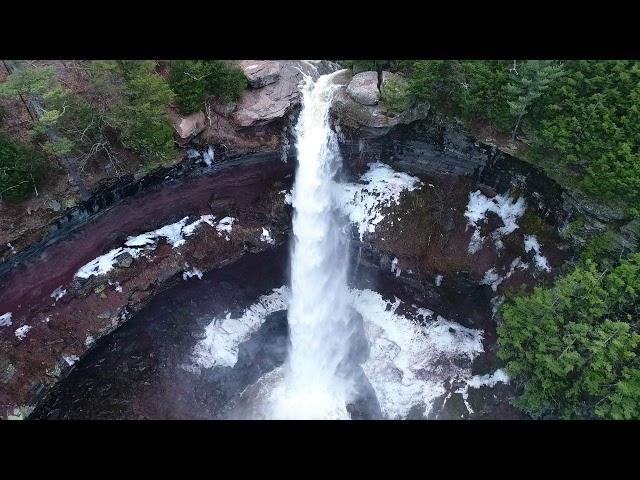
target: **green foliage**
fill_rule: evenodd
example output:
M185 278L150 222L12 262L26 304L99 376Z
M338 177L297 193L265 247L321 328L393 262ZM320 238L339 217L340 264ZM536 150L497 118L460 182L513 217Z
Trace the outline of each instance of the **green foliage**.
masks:
M42 155L38 153L26 145L18 142L12 141L3 134L0 134L0 199L19 200L26 198L35 192L37 188L41 183L44 176L44 164Z
M176 60L171 63L169 83L176 96L176 100L181 110L185 113L192 113L202 109L206 97L211 94L216 95L225 101L237 101L248 83L241 68L236 65L226 61L218 60Z
M31 133L42 140L42 146L44 151L50 154L57 155L76 154L81 152L83 148L96 142L100 135L100 129L95 117L95 111L90 105L73 94L56 79L54 71L50 66L41 68L23 68L17 70L7 78L6 82L0 85L0 95L13 96L20 94L30 99L35 99L40 106L39 119L35 122ZM47 132L55 132L55 135L47 136Z
M47 92L56 86L57 82L55 78L53 67L44 67L42 68L30 68L20 69L9 75L5 81L0 86L0 96L14 96L19 94L28 95L40 95Z
M166 112L166 107L173 99L173 93L163 78L157 75L149 73L143 73L128 80L124 89L124 99L108 112L108 118L112 125L119 129L121 142L126 147L141 154L145 159L153 161L160 161L173 157L175 153L175 148L172 128Z
M590 260L598 264L601 269L608 268L617 263L622 255L622 248L619 243L615 234L608 230L591 238L582 249L580 253L579 259L584 262Z
M532 295L519 295L508 300L501 309L503 322L498 329L499 357L504 360L518 390L518 407L535 417L640 419L640 365L637 354L640 336L637 332L640 296L640 254L633 254L609 273L599 271L595 263L588 259L571 272L557 279L551 288L536 288Z
M602 200L620 202L628 208L628 216L640 216L640 146L640 61L565 61L561 64L550 60L504 61L480 60L404 60L394 62L395 67L406 75L408 86L406 93L409 99L429 103L443 112L458 115L466 119L487 121L501 131L524 132L532 147L527 158L546 169L551 176L566 185L576 187ZM397 95L383 98L392 107L400 103Z
M367 71L376 71L384 69L394 69L397 61L391 60L343 60L339 62L343 68L350 68L356 73Z
M512 116L517 119L513 132L514 139L522 119L530 110L536 101L552 86L554 81L561 77L564 73L562 66L553 61L541 60L529 60L522 63L517 71L518 73L511 76L509 83L507 83L504 89L508 97L512 99L507 101L508 106L509 105Z
M411 106L412 101L408 91L409 87L405 79L399 76L394 76L387 79L382 85L380 92L380 100L389 111L397 113L404 111Z
M155 73L155 61L144 61L129 60L125 61L97 61L90 64L88 71L97 90L104 96L105 102L103 117L105 123L119 131L121 144L138 153L148 162L157 162L172 158L176 153L172 126L166 110L169 104L173 101L174 95L167 82L164 78Z
M504 87L510 81L510 62L500 60L496 61L484 60L467 60L459 62L460 79L452 94L452 102L457 112L462 116L468 118L483 118L489 121L493 125L502 130L509 129L512 125L512 115L508 105L508 95Z
M567 61L564 66L566 73L552 90L539 114L535 146L541 155L549 151L557 153L559 167L579 169L585 175L581 185L588 192L607 201L616 198L628 203L630 208L640 203L640 127L640 61Z

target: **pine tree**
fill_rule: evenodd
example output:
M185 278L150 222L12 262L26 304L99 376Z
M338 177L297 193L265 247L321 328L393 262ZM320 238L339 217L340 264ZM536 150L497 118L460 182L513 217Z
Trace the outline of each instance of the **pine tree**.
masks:
M542 60L528 60L515 70L510 83L505 86L506 93L513 99L508 101L512 115L517 119L512 134L512 141L515 140L517 132L523 118L529 111L532 105L546 92L556 79L564 74L562 66L554 61Z

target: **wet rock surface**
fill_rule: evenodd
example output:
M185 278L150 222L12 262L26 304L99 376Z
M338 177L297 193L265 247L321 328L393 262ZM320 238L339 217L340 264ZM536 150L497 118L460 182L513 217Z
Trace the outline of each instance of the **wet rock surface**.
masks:
M262 294L287 281L288 249L284 246L272 251L248 256L233 264L206 274L202 280L193 279L175 286L150 302L144 309L111 335L98 340L89 353L73 367L72 372L48 393L31 415L32 419L197 419L232 418L242 393L259 379L283 364L288 343L286 312L282 310L267 316L263 324L245 341L239 344L237 363L232 367L214 367L195 372L188 368L193 347L212 318L224 316L225 312L236 314ZM353 274L352 279L359 288L375 288L388 297L400 296L408 301L421 302L425 297L413 287L363 264ZM496 418L498 409L503 418L512 418L517 414L509 404L512 393L507 385L497 389L487 388L475 394L474 403L480 413L465 413L469 417ZM382 418L375 393L365 376L360 373L360 397L346 408L353 419ZM435 407L434 415L440 418L457 418L457 408L450 399Z
M287 207L283 201L281 180L275 180L265 168L251 172L245 169L219 176L216 183L203 176L180 186L170 194L165 190L150 193L113 213L116 223L105 214L78 235L66 238L46 250L47 255L22 265L2 280L12 287L3 291L0 296L3 311L13 312L11 328L0 328L0 347L16 370L0 390L1 415L6 418L16 409L27 412L48 388L66 375L72 366L97 339L114 331L144 306L150 298L157 295L173 283L182 281L183 272L204 272L233 262L245 254L272 248L286 240L286 233L290 221ZM194 222L201 215L212 214L208 202L213 189L222 197L233 197L236 203L236 219L227 233L202 222L182 244L173 245L162 239L145 255L133 257L130 249L114 256L113 269L106 274L81 278L74 276L81 266L112 248L122 246L127 234L133 235L177 221L184 214ZM262 242L261 235L265 226L271 233L273 243ZM52 298L51 292L58 291L62 285L67 292L59 298ZM14 335L14 329L28 328L24 339ZM148 201L153 196L170 201L171 209L161 202ZM114 236L105 235L105 228L118 233ZM276 178L281 178L283 174L277 169Z

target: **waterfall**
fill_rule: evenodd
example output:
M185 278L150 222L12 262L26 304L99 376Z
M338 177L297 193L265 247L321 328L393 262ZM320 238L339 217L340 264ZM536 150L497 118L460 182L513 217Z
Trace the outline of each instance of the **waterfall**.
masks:
M291 299L288 314L291 343L288 358L284 366L284 376L281 386L272 393L271 418L349 418L346 407L353 393L353 383L348 366L355 327L348 304L347 272L348 268L348 244L347 225L336 209L337 184L334 178L342 163L336 135L329 126L329 109L333 93L337 87L333 82L336 72L318 78L315 82L307 75L302 88L302 109L295 129L298 165L292 195L294 211L293 230L295 238L291 254Z

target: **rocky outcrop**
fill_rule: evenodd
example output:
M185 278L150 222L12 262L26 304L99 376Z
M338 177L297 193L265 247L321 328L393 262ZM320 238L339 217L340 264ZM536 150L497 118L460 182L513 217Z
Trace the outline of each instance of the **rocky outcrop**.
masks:
M46 277L40 273L44 283L30 282L33 295L28 299L20 298L20 287L14 281L10 286L9 303L19 302L26 308L0 303L0 309L13 311L12 324L0 328L0 418L25 418L48 389L67 374L97 339L113 331L143 307L149 299L163 291L175 282L231 263L246 253L270 249L286 241L290 217L284 199L281 162L276 158L272 165L278 169L267 174L264 163L252 169L243 168L213 177L200 177L186 184L181 194L174 195L164 192L172 203L170 211L148 215L135 227L127 223L127 205L119 207L113 214L122 221L109 223L120 230L115 238L97 224L86 227L83 235L110 241L90 256L100 255L114 246L124 251L111 250L114 254L109 267L101 274L77 275L78 264L87 262L85 257L78 262L67 251L67 262L46 265L57 274L66 275L65 279L50 279L61 285L55 298L49 295L51 289ZM189 215L188 228L173 223L172 231L184 240L169 236L159 240L143 235L135 248L121 248L127 235L169 224L184 214ZM144 208L158 201L151 192L137 205ZM21 267L36 274L37 264L33 261ZM274 242L265 242L262 237L265 227ZM83 247L70 243L65 246L76 253ZM203 214L215 214L215 222L208 216L197 218ZM225 216L233 215L233 221L223 220ZM202 195L193 195L203 186ZM140 247L146 252L138 256ZM187 196L186 203L178 205Z
M380 92L378 89L378 72L370 71L355 74L346 88L346 91L350 98L360 104L368 106L372 106L378 104Z
M204 113L200 111L186 116L182 116L176 113L171 115L175 129L179 137L184 140L192 138L202 132L205 128L205 117Z
M234 110L230 115L231 120L240 127L252 127L263 126L283 117L299 104L300 95L298 86L304 74L316 77L338 69L336 65L326 61L315 62L301 61L270 62L279 66L279 73L273 83L275 66L270 67L271 73L255 79L256 87L246 90Z
M378 102L379 96L377 85L378 78L377 73L369 71L356 74L349 82L347 86L341 88L335 93L331 110L336 123L340 128L357 132L359 138L372 138L386 135L393 127L403 124L408 124L424 118L429 114L429 105L419 105L413 106L398 114L388 111L383 105ZM383 87L385 80L392 78L392 74L383 71Z
M260 88L276 82L280 76L280 63L276 61L248 60L241 60L240 64L251 88Z

